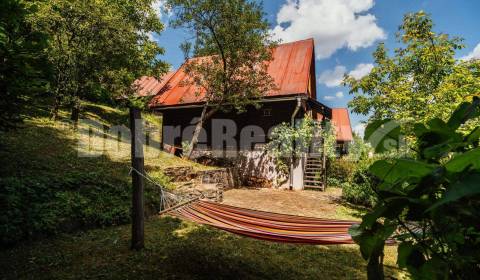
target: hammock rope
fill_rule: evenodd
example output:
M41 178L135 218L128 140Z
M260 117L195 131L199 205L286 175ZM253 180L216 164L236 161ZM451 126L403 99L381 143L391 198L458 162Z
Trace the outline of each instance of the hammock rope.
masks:
M317 244L329 245L330 244L353 244L354 242L348 233L348 229L353 225L360 222L341 220L327 219L281 214L243 208L202 200L202 196L187 199L187 198L171 192L167 190L148 175L131 168L130 172L135 172L161 189L161 208L160 215L167 214L185 220L214 227L226 231L244 236L262 240L286 243Z
M180 204L184 204L185 202L192 201L198 199L203 198L203 195L192 197L179 195L169 191L156 181L152 177L145 173L145 174L130 166L129 176L133 172L137 173L137 174L145 179L149 182L158 187L160 191L160 203L159 208L162 212L167 211L174 208Z

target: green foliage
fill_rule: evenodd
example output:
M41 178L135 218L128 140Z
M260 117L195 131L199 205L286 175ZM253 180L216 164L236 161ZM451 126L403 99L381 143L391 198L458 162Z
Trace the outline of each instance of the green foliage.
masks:
M358 80L350 76L346 77L345 84L349 86L354 97L349 105L355 113L370 115L370 120L384 120L388 119L400 123L408 140L414 136L413 124L418 122L423 123L434 118L447 120L456 107L472 93L480 91L480 60L459 61L455 60L455 51L462 48L461 39L433 31L433 23L429 15L422 12L406 14L397 34L398 41L403 46L394 50L394 56L388 56L388 52L383 43L379 45L373 55L375 61L375 65L370 74ZM398 130L392 129L391 134L398 134ZM397 141L396 135L391 136Z
M400 137L401 135L401 131L399 123L397 121L389 119L382 120L369 123L365 130L365 138L373 147L375 152L382 153L391 150L396 150L400 148L401 141Z
M300 125L304 129L298 129L287 123L282 123L273 129L270 138L270 142L265 146L265 150L274 158L277 169L285 174L288 174L291 162L294 158L298 158L305 149L305 147L300 145L293 145L296 143L302 144L307 142L301 140L310 138L314 135L306 128L310 125L308 121L302 121Z
M361 138L354 134L354 140L349 146L349 154L341 158L328 160L328 174L327 183L331 186L337 186L342 187L342 198L351 203L371 207L376 203L376 195L373 189L372 185L374 182L371 175L368 171L368 168L373 161L372 149L369 143L365 143Z
M131 96L135 89L131 87L133 81L142 75L153 75L158 76L166 69L166 65L157 58L164 51L147 36L151 32L162 32L163 26L152 6L152 0L117 1L98 0L92 1L73 1L53 0L51 1L35 1L39 9L31 18L36 30L49 34L48 48L46 53L53 70L53 76L51 80L51 91L55 99L53 113L55 117L60 106L65 104L72 108L72 119L77 121L82 98L94 101L101 99L108 99L113 100L119 97Z
M129 162L121 160L117 161L107 156L93 157L79 157L75 139L75 131L69 125L51 121L44 117L30 117L25 120L25 127L21 130L8 132L0 134L0 142L4 145L0 151L0 205L2 215L0 217L0 241L2 245L11 244L26 239L83 229L128 223L131 218L130 210L131 204L131 179L129 175ZM128 116L123 111L104 106L88 105L88 115L103 121L105 125L111 126L113 121L127 122ZM146 215L156 214L160 205L160 190L146 181L145 192ZM147 167L154 166L156 170L160 170L159 166L177 164L172 160L161 159L157 158L146 158ZM170 186L169 179L160 171L154 171L152 175L156 181L165 186ZM61 110L62 115L67 113ZM129 144L127 148L129 155Z
M73 173L64 175L60 178L55 178L42 176L22 177L5 177L0 179L0 196L4 210L1 217L0 234L0 241L2 245L15 243L24 239L74 230L122 224L130 222L130 210L131 192L127 177L113 185L109 182L105 182L105 178L100 174ZM147 184L145 196L148 214L159 212L160 192L156 187ZM124 166L124 170L128 175L128 171Z
M348 178L348 180L344 181L342 185L342 197L347 201L354 204L361 205L369 207L373 207L377 200L377 195L374 191L377 182L369 171L369 167L375 159L371 158L367 158L360 161L353 163L355 165Z
M323 139L323 141L324 149L319 147L316 152L321 152L321 153L325 152L325 155L327 159L332 160L336 158L337 157L336 144L337 143L336 138L336 130L335 125L331 122L327 122L322 126L318 127L318 125L315 129L315 138L319 138Z
M24 0L2 0L0 4L0 89L1 96L0 101L0 130L6 130L17 127L23 118L22 115L26 104L31 101L32 97L45 91L45 79L49 68L45 66L45 57L41 54L46 45L46 38L42 33L33 31L31 25L27 20L28 16L35 11L35 6L27 7Z
M328 168L327 175L328 175L327 179L330 186L335 186L340 187L344 182L348 182L356 168L357 162L352 161L345 157L341 158L337 158L329 159L327 163L327 170Z
M307 152L313 149L315 153L322 153L323 149L322 145L325 141L325 153L328 158L334 158L336 141L335 134L335 128L329 123L325 123L323 126L317 122L314 121L309 115L305 115L303 119L294 126L286 123L282 123L274 128L270 135L270 142L265 146L265 150L274 158L278 169L283 172L288 173L289 168L292 161L297 159Z
M373 150L370 144L370 143L365 142L361 137L355 134L353 136L353 140L348 146L348 152L347 159L351 161L358 161L366 159L370 156L373 155Z
M478 183L480 179L479 150L480 139L476 133L478 127L472 129L472 133L463 134L459 132L467 122L480 115L480 97L474 97L472 101L462 103L446 122L438 118L428 121L426 125L419 123L414 125L414 132L417 139L416 157L378 160L368 169L379 181L375 188L379 200L372 211L363 217L361 225L351 230L354 240L361 246L364 259L375 260L382 250L389 233L396 232L396 238L400 244L398 250L398 266L408 269L414 279L473 279L480 274L478 264L480 260L480 232L478 228L480 221L480 189Z
M182 154L185 155L189 154L192 148L191 143L188 141L182 141Z
M193 57L211 56L207 59L191 59L184 69L191 78L191 83L196 85L205 91L205 100L208 105L224 111L234 110L240 112L244 111L247 105L256 105L259 99L265 92L269 92L274 86L273 80L267 72L268 61L272 59L270 49L275 44L270 40L269 25L265 19L262 6L254 1L244 0L228 0L224 1L208 0L168 0L168 5L172 10L175 16L172 21L172 26L187 28L195 34L193 49ZM189 49L187 48L185 53L189 56ZM191 42L183 45L188 46Z

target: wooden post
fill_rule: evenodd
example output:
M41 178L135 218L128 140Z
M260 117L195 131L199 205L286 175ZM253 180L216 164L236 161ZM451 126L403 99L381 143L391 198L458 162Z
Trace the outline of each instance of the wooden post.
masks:
M131 146L131 154L132 168L134 169L131 174L132 178L133 191L132 196L132 233L131 248L137 250L144 248L144 178L139 174L145 174L144 167L143 142L143 125L141 121L141 112L139 108L130 107Z

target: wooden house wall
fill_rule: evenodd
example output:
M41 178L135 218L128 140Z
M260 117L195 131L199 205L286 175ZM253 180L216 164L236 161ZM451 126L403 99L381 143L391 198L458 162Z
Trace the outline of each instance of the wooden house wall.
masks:
M296 104L295 100L289 101L281 101L264 103L260 110L250 106L246 112L238 114L233 112L228 113L220 112L215 113L204 125L207 136L207 141L206 146L212 147L212 119L226 119L233 120L237 126L236 141L238 150L240 143L240 133L243 128L250 125L255 125L261 127L266 135L271 128L283 122L290 123ZM172 142L172 136L166 127L177 127L181 133L187 127L192 125L192 120L200 116L202 108L199 107L195 108L187 108L169 109L163 110L163 143L173 146L181 147L182 141L187 141L192 138L183 139L177 136ZM304 112L304 108L297 113L297 118L303 118ZM266 116L264 111L269 110L271 116ZM267 141L267 134L265 138Z

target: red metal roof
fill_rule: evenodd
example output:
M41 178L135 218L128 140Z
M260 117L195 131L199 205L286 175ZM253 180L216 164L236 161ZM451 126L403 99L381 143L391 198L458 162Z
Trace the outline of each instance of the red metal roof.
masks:
M135 86L137 91L137 95L142 96L150 96L157 95L171 77L175 72L176 71L171 71L161 77L160 80L156 79L155 77L143 76L134 82L134 86Z
M351 141L353 140L352 131L348 110L345 108L332 108L332 123L335 124L337 141Z
M273 58L268 67L268 72L277 85L277 89L267 93L265 93L265 97L270 97L297 94L308 94L309 81L310 77L314 54L314 43L313 39L308 39L279 45L272 51ZM183 70L184 66L182 66L170 77L162 90L162 94L158 94L151 100L150 107L183 105L202 102L204 97L204 91L185 81L189 78Z

